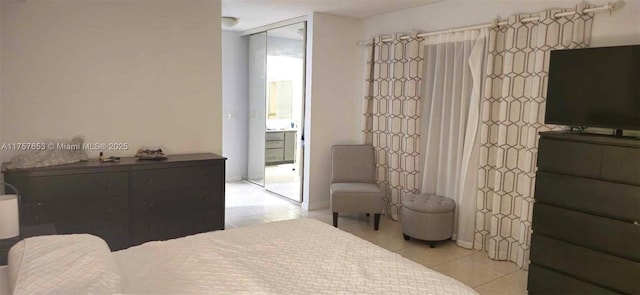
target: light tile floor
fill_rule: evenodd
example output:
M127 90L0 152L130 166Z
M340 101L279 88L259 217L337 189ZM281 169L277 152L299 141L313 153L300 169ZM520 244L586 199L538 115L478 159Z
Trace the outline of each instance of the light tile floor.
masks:
M481 294L526 294L527 272L519 269L516 265L510 262L493 261L483 252L461 248L451 241L439 243L435 248L430 248L426 243L413 240L405 241L402 235L401 224L382 216L379 231L373 231L373 217L357 214L341 214L338 223L339 229L344 230L432 269L452 277L470 286ZM252 184L240 182L226 184L226 227L231 228L282 220L301 218L312 218L332 225L332 218L330 210L303 211L299 205L288 201L265 191L261 188Z

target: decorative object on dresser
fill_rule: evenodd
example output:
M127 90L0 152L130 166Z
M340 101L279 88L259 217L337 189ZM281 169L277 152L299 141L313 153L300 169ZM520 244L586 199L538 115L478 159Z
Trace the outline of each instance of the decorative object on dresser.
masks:
M13 184L22 194L22 212L21 221L23 225L53 224L58 233L88 233L96 235L106 240L111 250L118 250L153 240L165 240L203 232L224 229L224 192L225 158L214 154L196 154L170 155L165 161L139 161L134 157L123 157L119 162L103 163L96 159L67 165L42 168L18 169L3 169L5 180Z
M167 159L167 158L166 154L162 151L163 150L159 148L157 149L139 149L136 153L135 157L136 157L140 160L163 160Z
M61 140L47 141L38 143L20 144L10 147L13 149L29 151L26 153L17 155L12 158L10 163L6 164L8 168L25 168L44 167L81 162L88 159L87 153L84 149L84 138L79 136L69 140Z
M546 293L572 293L576 294L611 293L640 294L640 191L640 139L565 132L544 132L540 135L533 216L528 289L531 294Z

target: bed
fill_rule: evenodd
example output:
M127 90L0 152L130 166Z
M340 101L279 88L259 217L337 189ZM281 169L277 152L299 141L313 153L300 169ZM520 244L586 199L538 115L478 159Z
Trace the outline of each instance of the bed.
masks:
M172 240L153 242L111 253L105 242L94 236L82 234L35 237L21 241L10 250L6 278L14 294L53 293L60 294L84 293L223 294L235 293L249 294L377 294L390 293L413 294L476 294L471 288L453 279L370 243L353 235L313 219L301 219L276 222L229 230L205 233Z

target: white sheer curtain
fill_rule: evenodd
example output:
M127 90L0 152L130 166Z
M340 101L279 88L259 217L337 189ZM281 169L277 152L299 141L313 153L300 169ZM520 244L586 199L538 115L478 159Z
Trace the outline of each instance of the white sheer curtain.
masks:
M423 80L423 110L421 118L421 150L422 178L421 189L422 193L432 193L453 199L456 203L454 238L461 247L473 248L475 224L479 145L478 130L480 123L480 111L482 76L488 30L480 29L439 35L428 37L425 41Z

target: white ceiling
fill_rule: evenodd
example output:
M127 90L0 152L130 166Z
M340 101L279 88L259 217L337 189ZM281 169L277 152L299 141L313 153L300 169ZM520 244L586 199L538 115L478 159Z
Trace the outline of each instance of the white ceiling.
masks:
M362 18L384 13L437 2L444 0L222 0L222 16L231 16L239 18L239 23L235 26L227 29L242 31L298 17L303 16L310 12L321 12L336 15L358 18Z

